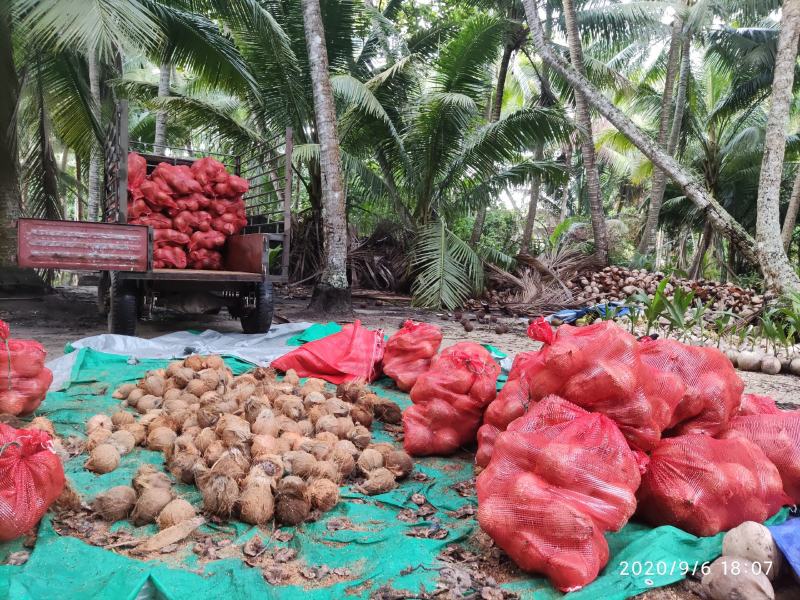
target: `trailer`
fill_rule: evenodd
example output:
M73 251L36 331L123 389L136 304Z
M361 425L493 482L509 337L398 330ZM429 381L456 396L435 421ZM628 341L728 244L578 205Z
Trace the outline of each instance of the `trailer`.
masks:
M240 319L244 333L265 333L270 329L274 308L272 285L288 281L291 221L292 159L292 133L290 129L239 154L226 154L186 148L162 147L128 141L128 103L122 99L116 106L116 113L106 140L103 206L103 222L30 219L19 219L17 260L19 267L99 272L98 306L108 317L108 329L111 333L135 335L137 320L146 316L156 307L176 308L184 312L215 313L225 306L233 317ZM200 157L213 156L234 173L249 180L250 188L245 197L247 224L240 233L229 237L223 250L224 261L223 270L165 269L153 267L153 229L147 226L128 224L128 154L132 150L146 158L148 175L161 162L189 165Z

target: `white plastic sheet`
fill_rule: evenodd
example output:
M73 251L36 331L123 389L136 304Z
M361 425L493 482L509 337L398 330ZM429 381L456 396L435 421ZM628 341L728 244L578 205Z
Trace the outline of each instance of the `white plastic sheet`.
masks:
M273 325L269 332L265 334L220 333L212 330L207 330L199 334L187 332L176 332L150 339L111 334L103 334L79 339L70 345L75 349L88 348L107 353L128 356L133 360L144 358L160 358L167 359L180 358L193 354L222 354L236 357L260 366L268 366L272 360L287 353L295 347L286 345L289 338L304 331L313 324L306 322ZM54 378L50 390L60 390L68 381L77 354L73 352L50 361L46 364L53 372Z

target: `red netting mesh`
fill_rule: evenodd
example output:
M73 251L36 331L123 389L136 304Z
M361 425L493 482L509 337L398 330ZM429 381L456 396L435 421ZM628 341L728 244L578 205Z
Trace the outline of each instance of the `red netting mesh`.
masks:
M300 377L314 377L324 379L335 384L357 380L372 381L379 375L379 366L384 350L383 331L371 331L362 326L360 321L356 320L353 324L345 325L340 332L308 343L272 361L271 366L280 371L295 370Z
M640 345L640 355L643 362L661 372L677 375L685 387L684 393L673 415L669 425L676 434L703 433L713 436L724 428L727 423L737 412L744 386L727 357L717 349L691 346L672 340L658 340Z
M33 528L53 501L60 495L65 482L63 468L57 456L50 448L51 440L46 432L35 430L18 430L4 424L0 424L0 541L12 540L24 534Z
M603 414L589 413L559 397L549 395L498 435L490 464L477 478L478 518L480 525L522 570L546 574L561 591L573 591L593 581L608 560L608 548L603 533L620 529L635 511L635 491L640 481L640 472L636 457L615 423Z
M406 392L410 391L419 376L429 369L433 357L436 355L442 340L442 332L438 327L425 323L419 323L409 320L387 341L382 367L385 374L394 380L399 389Z
M777 414L765 414L735 417L729 424L728 429L719 436L724 439L743 438L757 445L778 470L785 491L796 503L800 503L800 413L781 411Z
M747 416L763 414L781 414L782 411L777 407L775 400L770 397L753 394L743 394L738 411L737 416Z
M762 522L777 511L782 505L791 503L791 499L785 494L778 470L757 445L743 438L721 440L700 434L691 434L663 440L650 457L650 462L637 494L639 505L638 515L653 525L673 525L698 536L710 536L737 526L745 521Z
M415 456L453 454L461 447L474 442L485 408L496 396L496 381L501 369L484 347L472 342L460 342L446 349L432 361L431 368L420 376L411 390L410 397L413 403L403 414L404 444L406 451Z
M43 400L52 381L52 372L44 366L46 353L41 343L31 340L11 339L7 324L0 320L0 412L16 415L33 413Z

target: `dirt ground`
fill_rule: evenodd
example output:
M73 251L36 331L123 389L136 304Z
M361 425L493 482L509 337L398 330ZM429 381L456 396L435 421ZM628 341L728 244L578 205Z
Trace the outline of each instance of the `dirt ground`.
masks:
M6 296L0 298L0 318L11 324L13 337L36 339L44 345L50 359L60 356L68 342L106 332L106 320L97 312L94 287L58 288L55 293L42 297L23 296L14 298ZM473 330L468 333L461 324L446 313L414 309L406 297L367 291L358 292L354 292L354 316L369 328L382 328L390 335L408 318L431 322L443 328L445 346L464 340L492 344L510 355L536 347L525 334L527 321L496 314L497 322L478 323L472 314L465 312L464 317L472 318ZM213 316L187 316L165 311L157 311L152 318L139 323L137 334L142 337L151 338L177 330L194 329L212 329L224 332L241 332L239 321L230 318L224 310L221 314ZM747 392L768 395L785 405L800 405L800 377L789 375L770 375L759 373L740 372ZM308 289L277 289L275 322L316 320L304 312L308 299ZM498 323L508 327L509 333L495 333Z

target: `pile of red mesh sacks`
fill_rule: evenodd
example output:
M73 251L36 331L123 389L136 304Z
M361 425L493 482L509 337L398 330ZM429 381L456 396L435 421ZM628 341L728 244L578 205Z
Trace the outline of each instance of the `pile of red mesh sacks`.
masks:
M11 339L8 324L0 319L0 412L15 415L25 415L34 412L42 402L53 379L52 372L44 364L46 353L42 345L34 340Z
M441 330L434 325L407 320L403 325L387 342L383 358L382 366L384 374L393 379L400 390L407 392L413 387L420 375L427 371L440 346L443 336Z
M491 463L477 478L478 518L480 525L523 570L544 573L561 591L573 591L593 581L608 561L609 551L604 535L605 531L615 531L624 526L636 508L635 492L640 482L639 460L613 421L601 414L588 412L556 396L548 396L498 435Z
M130 153L128 161L128 222L132 224L147 225L154 229L154 268L166 268L221 269L223 264L221 250L228 236L238 233L247 223L243 196L250 187L245 179L229 173L221 162L209 157L199 159L190 166L161 163L147 176L145 159L136 153Z

